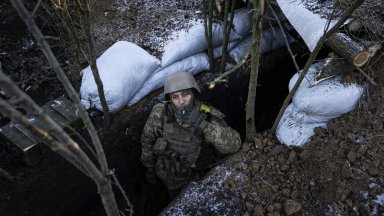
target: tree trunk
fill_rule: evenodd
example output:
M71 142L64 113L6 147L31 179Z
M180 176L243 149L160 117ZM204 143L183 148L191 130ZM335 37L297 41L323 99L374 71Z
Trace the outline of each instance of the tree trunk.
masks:
M219 70L220 74L224 73L226 64L227 56L227 49L233 22L235 6L235 0L231 0L231 10L230 9L231 14L230 19L228 24L228 18L229 2L230 0L226 0L225 3L224 22L224 27L223 36L224 40L223 41L222 56L220 64L220 68Z
M255 122L255 105L257 84L259 64L259 48L261 36L261 26L260 21L263 14L264 10L263 6L260 6L264 0L253 0L254 11L253 14L253 27L252 29L253 33L252 37L253 41L251 52L251 70L249 84L248 95L246 109L246 140L250 140L254 137L256 133Z
M208 55L209 59L210 67L211 72L215 72L213 71L215 70L214 65L213 47L212 40L212 29L213 11L213 1L209 0L208 1L208 5L206 5L206 7L208 11L205 12L204 18L205 36L207 41L208 47L207 52L208 50Z
M350 63L354 66L356 67L360 67L367 63L370 57L370 53L366 50L356 42L346 35L342 33L336 33L329 37L325 43L325 44L331 48L339 55L343 57L346 61Z
M98 94L103 111L104 115L104 129L107 130L110 124L110 119L109 108L105 97L103 84L99 74L98 68L96 62L96 52L94 46L94 41L92 33L90 27L91 24L90 19L90 14L89 5L88 1L77 1L78 5L78 11L79 9L81 23L85 36L87 42L88 50L88 54L87 58L96 84L97 86Z

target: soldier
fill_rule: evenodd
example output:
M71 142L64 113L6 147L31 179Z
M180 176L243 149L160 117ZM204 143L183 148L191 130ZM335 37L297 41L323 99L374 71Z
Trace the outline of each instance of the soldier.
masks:
M190 73L184 72L180 72L171 76L165 81L164 88L164 94L167 102L160 103L154 106L145 125L141 139L142 145L142 151L141 160L146 169L146 178L151 183L155 183L156 179L156 175L160 178L167 188L171 197L177 195L183 187L191 181L200 179L205 172L213 165L215 153L221 154L232 154L238 151L241 145L241 140L238 132L229 127L223 120L224 116L221 112L214 108L204 104L199 101L200 88L194 78Z

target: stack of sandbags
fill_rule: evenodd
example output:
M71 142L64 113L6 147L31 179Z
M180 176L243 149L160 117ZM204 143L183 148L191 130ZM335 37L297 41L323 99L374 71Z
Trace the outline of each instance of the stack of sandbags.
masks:
M161 56L161 62L141 48L131 43L124 41L117 42L102 54L97 60L97 64L104 87L104 91L109 108L111 113L115 113L127 104L132 105L136 103L152 91L162 87L166 78L171 75L177 72L184 71L189 72L195 75L203 71L209 70L209 60L206 52L208 48L208 44L205 35L204 23L203 20L198 20L191 23L190 28L174 32L164 47L164 50ZM251 47L252 39L250 35L252 27L252 12L248 9L240 9L235 12L233 23L233 27L229 39L228 49L231 57L233 57L238 63L245 54ZM86 108L94 107L102 111L96 85L90 67L83 70L83 78L80 92L81 96L82 102ZM284 45L284 41L279 29L265 30L261 43L260 50L261 54ZM219 58L222 54L223 37L224 27L222 23L213 23L213 36L214 58ZM288 40L293 41L291 36ZM228 65L227 69L233 66Z
M280 28L278 27L271 27L262 30L262 36L260 40L259 51L260 55L264 54L271 51L282 47L286 45L284 35ZM237 63L240 63L247 53L249 53L253 43L253 39L251 34L248 37L243 40L236 46L231 50L229 52L230 57ZM286 31L285 34L287 38L289 44L293 43L295 41L293 37L289 34Z
M161 58L161 66L164 68L175 62L201 52L206 51L208 47L208 43L206 39L205 34L204 24L203 20L199 20L193 23L191 28L175 32L173 38L167 42L167 43L164 47L164 51ZM217 47L222 46L223 42L223 34L224 28L222 24L214 23L212 29L212 43L213 47ZM231 31L229 42L241 39L241 36L237 35L234 31Z
M311 66L309 70L292 99L292 103L287 107L280 121L276 132L276 136L282 144L300 146L307 142L314 135L313 128L320 127L326 128L327 122L332 119L342 115L353 110L356 106L363 93L363 88L357 84L352 83L348 84L340 82L341 77L337 77L321 82L314 86L316 76L318 72L324 65L324 60ZM299 72L291 78L289 85L289 90L291 91L299 77Z
M209 61L207 53L208 45L205 35L204 23L202 19L191 23L191 28L174 32L171 38L164 47L164 51L161 58L161 67L148 78L138 93L129 101L129 105L132 105L136 103L152 91L162 87L166 78L174 73L182 71L189 72L194 75L195 75L203 71L209 70ZM233 23L233 27L229 39L228 50L232 49L235 46L250 33L252 26L252 13L244 9L240 9L235 12ZM213 26L212 36L213 35L214 58L219 58L222 54L223 37L224 27L222 23L215 23Z
M200 72L205 71L209 69L209 62L208 57L206 53L202 52L202 53L195 54L184 59L176 62L156 72L149 77L145 82L141 88L129 102L129 105L132 105L136 103L151 92L163 86L166 78L175 73L181 71L188 72L194 75Z

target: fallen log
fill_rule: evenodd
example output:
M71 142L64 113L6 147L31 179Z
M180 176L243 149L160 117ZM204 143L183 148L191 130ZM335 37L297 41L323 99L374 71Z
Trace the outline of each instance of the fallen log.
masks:
M342 56L345 60L351 64L356 67L361 67L367 63L370 57L371 57L370 52L346 35L342 33L336 33L329 37L325 43L328 46L335 51L338 55Z

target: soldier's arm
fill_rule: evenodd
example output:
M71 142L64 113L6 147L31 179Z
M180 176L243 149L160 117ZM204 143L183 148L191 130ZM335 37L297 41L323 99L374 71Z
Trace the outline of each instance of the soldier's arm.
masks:
M141 136L142 149L141 160L144 166L150 168L154 167L156 160L156 156L153 152L153 147L157 139L157 138L162 137L162 128L163 114L164 104L158 104L153 107L153 108L145 125L143 130L142 137Z
M228 126L227 125L223 119L217 118L213 116L209 122L204 130L205 140L209 143L213 145L220 153L227 154L232 154L238 151L241 145L241 141L239 133Z

